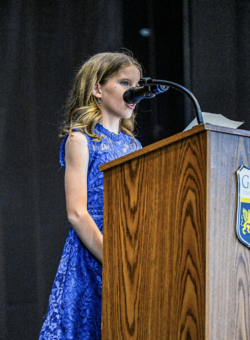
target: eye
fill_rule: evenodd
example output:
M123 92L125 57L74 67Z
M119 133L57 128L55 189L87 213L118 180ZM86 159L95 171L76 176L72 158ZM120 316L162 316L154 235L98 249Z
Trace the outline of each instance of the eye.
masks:
M125 80L120 82L122 83L121 84L124 86L129 86L129 82Z

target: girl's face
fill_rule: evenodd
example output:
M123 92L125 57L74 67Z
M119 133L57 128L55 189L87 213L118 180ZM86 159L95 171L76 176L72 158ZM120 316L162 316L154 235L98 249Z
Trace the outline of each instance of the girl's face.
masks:
M137 86L140 78L140 73L136 66L132 65L122 69L112 78L104 85L98 84L99 95L95 95L100 98L102 113L113 117L118 119L123 118L127 119L131 117L135 104L131 105L126 103L123 99L123 95L125 91L132 87Z

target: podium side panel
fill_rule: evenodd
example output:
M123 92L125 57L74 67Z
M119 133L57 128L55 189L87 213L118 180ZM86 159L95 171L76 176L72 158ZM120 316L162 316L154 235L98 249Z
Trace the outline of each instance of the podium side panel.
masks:
M214 132L211 132L209 150L210 148L210 155L208 177L208 184L209 189L208 196L207 241L207 258L208 262L207 287L207 339L226 340L234 340L239 339L250 340L250 250L240 243L236 235L237 191L237 181L236 172L241 164L250 167L250 139L246 137Z

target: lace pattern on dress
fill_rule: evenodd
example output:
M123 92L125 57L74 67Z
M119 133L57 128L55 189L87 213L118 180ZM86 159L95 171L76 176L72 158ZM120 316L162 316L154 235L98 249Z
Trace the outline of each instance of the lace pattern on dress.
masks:
M81 242L73 228L71 228L65 244L50 296L47 315L40 334L39 340L91 340L96 340L101 339L101 305L102 277L102 266L98 261ZM141 148L141 144L137 141L132 144L132 138L126 135L121 132L117 135L109 131L99 124L97 124L94 132L105 137L100 142L94 142L89 136L85 134L88 142L89 152L90 153L87 178L88 210L100 231L102 232L103 222L103 173L98 170L100 165ZM68 133L61 144L59 158L61 165L65 168L65 146L68 135Z

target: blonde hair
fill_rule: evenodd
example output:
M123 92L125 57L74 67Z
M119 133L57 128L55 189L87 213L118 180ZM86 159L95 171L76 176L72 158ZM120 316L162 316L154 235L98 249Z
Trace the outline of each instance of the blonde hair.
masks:
M76 76L71 92L70 92L67 104L66 118L61 129L60 139L63 139L67 133L71 134L73 129L78 128L96 141L100 141L102 137L97 135L94 131L95 126L101 118L102 111L97 98L91 93L98 82L102 85L108 82L109 79L113 77L122 69L128 66L136 65L142 77L142 67L133 57L124 53L101 53L93 56L83 64ZM119 125L120 130L124 133L132 137L134 142L134 137L133 133L135 120L135 112L133 111L132 116L128 119L121 119Z

